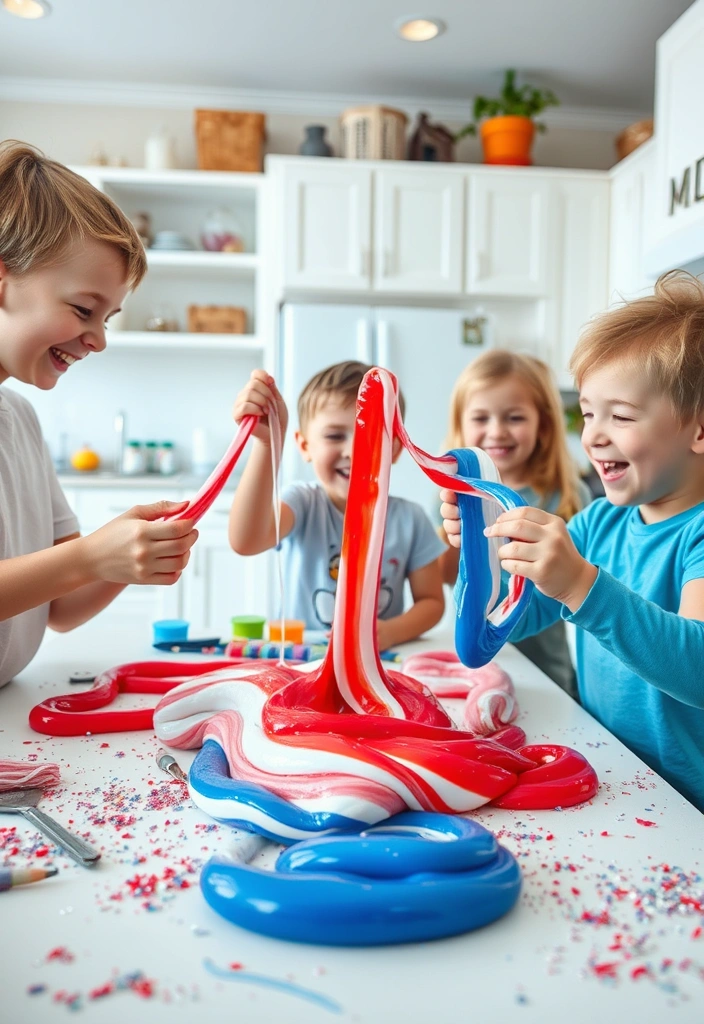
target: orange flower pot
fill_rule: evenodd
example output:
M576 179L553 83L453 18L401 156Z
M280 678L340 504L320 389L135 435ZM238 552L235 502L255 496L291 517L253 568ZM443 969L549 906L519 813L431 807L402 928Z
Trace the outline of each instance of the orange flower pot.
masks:
M488 119L480 124L480 135L483 148L485 164L516 165L528 165L532 164L531 150L535 129L533 121L529 117L515 116L502 116Z

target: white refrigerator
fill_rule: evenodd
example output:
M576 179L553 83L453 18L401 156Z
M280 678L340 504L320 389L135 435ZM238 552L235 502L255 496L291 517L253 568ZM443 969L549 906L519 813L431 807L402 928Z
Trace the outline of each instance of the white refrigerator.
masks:
M406 401L405 423L411 438L420 447L433 454L443 452L448 423L449 399L455 381L465 365L492 346L492 319L480 308L472 310L288 303L282 307L279 341L278 377L289 411L291 424L282 467L284 482L312 479L310 467L302 462L291 437L297 425L297 398L304 385L316 372L336 362L354 359L389 369L397 376ZM437 489L404 451L392 471L391 493L418 502L430 513L437 502Z

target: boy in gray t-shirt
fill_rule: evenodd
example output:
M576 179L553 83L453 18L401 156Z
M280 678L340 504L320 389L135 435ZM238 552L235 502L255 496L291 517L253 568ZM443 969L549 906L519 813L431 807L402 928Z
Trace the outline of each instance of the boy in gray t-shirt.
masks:
M316 484L293 484L282 495L280 530L285 560L286 613L300 619L311 629L329 629L332 621L341 546L343 517L347 501L357 392L365 374L371 367L359 362L342 362L320 372L305 386L298 401L299 427L294 438L303 459L311 464L317 478ZM377 618L377 640L380 651L413 639L439 622L445 610L439 556L445 550L424 510L413 502L391 497L388 507ZM254 447L233 499L228 528L230 545L240 555L256 554L274 547L276 539L272 501L271 442L267 412L275 406L284 434L289 414L271 375L257 369L236 400L233 416L238 423L247 414L261 417L254 433ZM408 578L413 605L403 611L403 589ZM394 461L401 452L400 442L394 441Z
M24 144L10 141L0 144L0 384L13 379L45 391L54 388L76 363L106 348L105 324L146 272L145 252L134 228L112 200L75 173ZM158 522L180 506L169 501L136 507L87 537L80 537L77 524L63 496L31 405L8 388L0 388L0 687L28 664L39 646L46 625L65 632L95 616L129 583L170 584L178 579L197 535L191 521Z

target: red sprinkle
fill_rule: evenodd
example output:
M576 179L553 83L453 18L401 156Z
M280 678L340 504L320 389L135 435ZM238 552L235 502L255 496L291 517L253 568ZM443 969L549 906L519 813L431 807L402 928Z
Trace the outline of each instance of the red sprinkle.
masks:
M646 827L657 827L657 824L653 821L643 819L636 817L636 822L640 825Z

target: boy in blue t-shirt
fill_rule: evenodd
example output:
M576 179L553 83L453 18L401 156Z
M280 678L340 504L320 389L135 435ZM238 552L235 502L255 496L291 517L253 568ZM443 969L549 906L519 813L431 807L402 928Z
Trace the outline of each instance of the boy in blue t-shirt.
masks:
M318 480L315 484L292 484L282 493L280 527L285 562L286 614L305 622L307 629L329 629L332 623L342 538L342 527L348 494L357 391L370 366L351 360L326 368L310 380L298 400L299 428L294 437L302 458L311 464ZM423 509L411 501L390 496L388 504L377 618L377 640L380 651L415 638L439 622L445 610L439 556L445 549ZM257 369L236 400L233 416L238 423L245 415L259 415L252 452L232 501L228 534L231 547L240 555L256 554L274 547L276 539L272 500L271 444L267 412L276 406L283 433L289 420L286 406L270 374ZM409 581L414 604L404 612L403 592L405 580ZM394 440L394 462L401 452L400 442ZM404 398L399 394L402 415Z
M704 285L690 275L675 271L660 277L653 294L603 313L586 326L571 360L585 422L582 444L603 483L606 494L566 523L534 507L517 508L501 515L485 535L509 539L498 551L504 569L531 579L537 588L528 610L510 637L515 640L536 634L561 618L577 625L577 672L580 697L585 708L693 803L704 811L704 444ZM460 546L459 514L454 492L444 491L442 511L446 531L453 546Z

